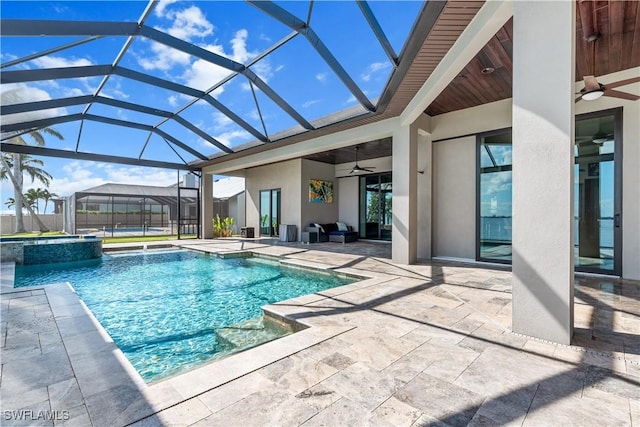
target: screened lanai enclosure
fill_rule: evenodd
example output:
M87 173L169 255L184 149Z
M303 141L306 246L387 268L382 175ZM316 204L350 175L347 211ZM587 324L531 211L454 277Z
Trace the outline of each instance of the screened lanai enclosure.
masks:
M200 202L198 189L186 187L158 187L112 184L106 184L81 192L77 192L65 200L65 231L74 234L94 235L105 237L151 235L175 235L179 237L200 237L199 210Z

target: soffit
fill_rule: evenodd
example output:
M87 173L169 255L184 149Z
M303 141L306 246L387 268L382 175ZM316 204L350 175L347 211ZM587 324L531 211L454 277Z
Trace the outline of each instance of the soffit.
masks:
M591 1L578 1L576 11L576 81L581 81L585 75L601 76L640 66L640 2L615 0ZM429 115L433 116L510 98L512 95L513 19L510 19L424 112ZM595 31L601 35L594 43L587 42L587 36ZM494 68L493 72L487 75L482 72L485 68ZM540 81L544 83L544 75Z

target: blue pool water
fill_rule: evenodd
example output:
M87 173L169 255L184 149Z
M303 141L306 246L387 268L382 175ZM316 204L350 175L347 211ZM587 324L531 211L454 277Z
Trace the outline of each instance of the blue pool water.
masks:
M225 327L236 325L261 316L261 306L291 298L350 283L351 279L281 267L276 263L255 258L221 259L187 251L125 255L106 255L100 260L37 266L16 266L15 287L49 284L68 281L145 380L155 380L224 355L238 351L221 335Z

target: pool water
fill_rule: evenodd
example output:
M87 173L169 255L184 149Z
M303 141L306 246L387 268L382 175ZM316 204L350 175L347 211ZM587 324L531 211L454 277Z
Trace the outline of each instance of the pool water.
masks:
M149 253L106 255L100 260L45 265L16 266L15 287L70 282L80 297L145 380L156 380L257 344L256 340L246 339L246 331L257 330L263 342L289 332L274 325L263 323L261 307L268 304L346 284L354 280L341 277L282 267L277 263L256 258L221 259L189 251L164 252L160 253Z

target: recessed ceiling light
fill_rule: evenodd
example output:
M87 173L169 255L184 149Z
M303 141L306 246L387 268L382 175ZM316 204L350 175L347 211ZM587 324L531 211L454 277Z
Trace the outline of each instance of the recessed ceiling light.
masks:
M495 70L495 68L491 67L486 67L481 70L481 73L487 75L485 74L490 74L494 72Z

